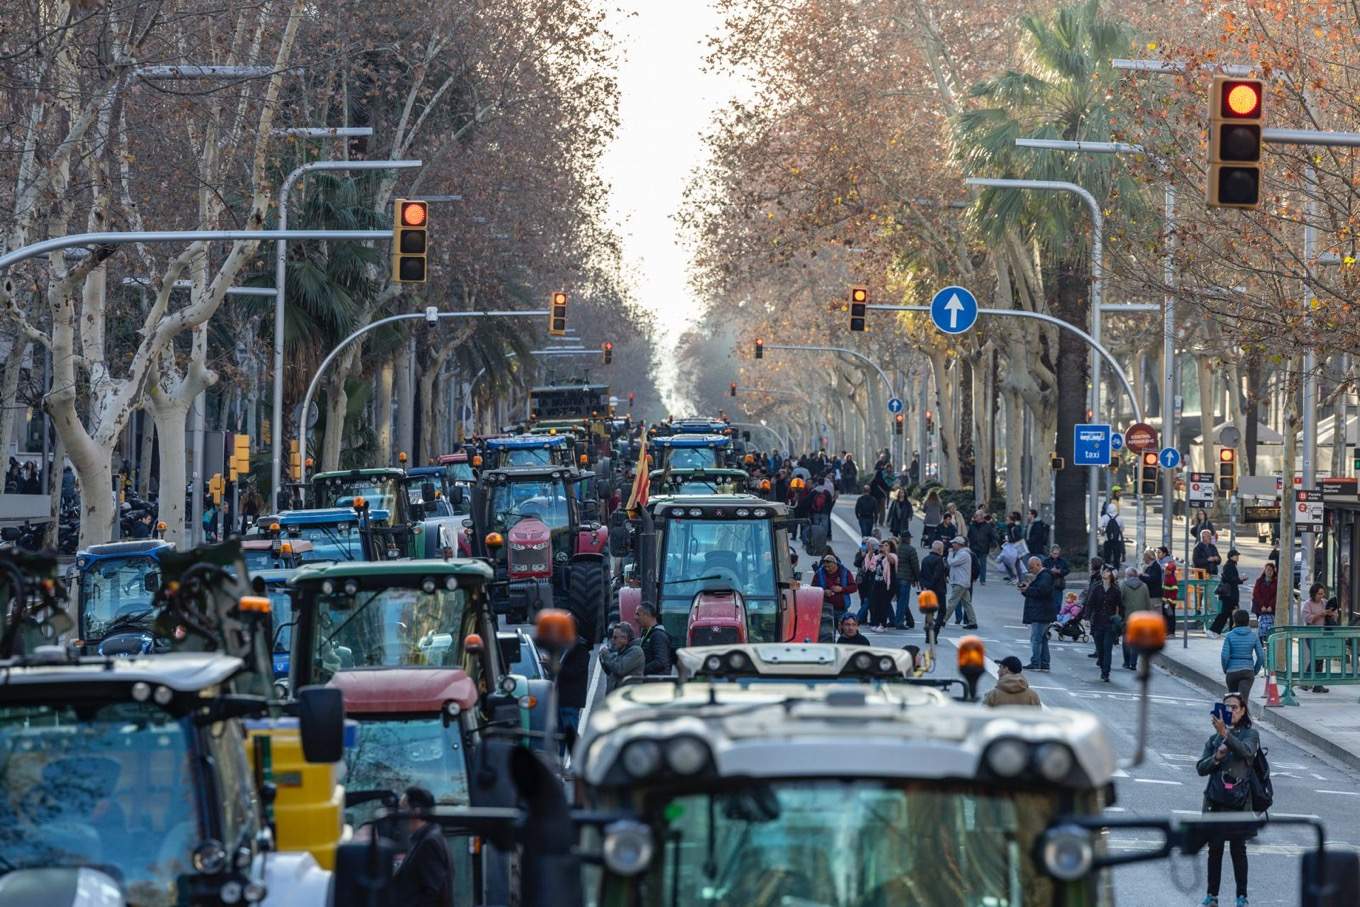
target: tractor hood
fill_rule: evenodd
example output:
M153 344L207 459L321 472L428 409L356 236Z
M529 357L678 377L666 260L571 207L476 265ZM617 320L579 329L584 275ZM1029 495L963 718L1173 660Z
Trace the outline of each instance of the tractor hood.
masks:
M546 543L550 541L551 532L545 523L534 517L527 517L522 519L507 531L507 542L513 546L522 546Z
M450 702L456 703L463 711L476 707L477 687L464 671L457 669L429 668L381 668L368 670L340 671L333 676L329 685L342 690L346 714L350 715L408 713L438 713Z
M727 643L745 642L747 638L746 612L744 602L740 594L734 591L705 591L697 594L692 602L687 630L687 645L709 645Z

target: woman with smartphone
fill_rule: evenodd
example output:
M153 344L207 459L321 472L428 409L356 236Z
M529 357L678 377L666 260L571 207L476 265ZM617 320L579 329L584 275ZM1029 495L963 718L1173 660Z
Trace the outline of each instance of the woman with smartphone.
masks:
M1214 707L1210 717L1214 732L1207 740L1197 767L1198 775L1208 777L1202 807L1203 813L1252 811L1251 778L1260 741L1247 710L1247 700L1237 693L1228 693ZM1247 907L1248 862L1245 844L1255 833L1251 827L1227 826L1209 838L1207 893L1200 907L1218 907L1225 844L1231 857L1236 889L1236 907Z

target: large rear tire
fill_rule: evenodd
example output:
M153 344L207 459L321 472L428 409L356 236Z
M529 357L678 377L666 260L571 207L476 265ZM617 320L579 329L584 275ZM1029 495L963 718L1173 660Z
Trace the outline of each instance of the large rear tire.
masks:
M576 619L579 635L592 645L596 645L603 641L606 627L607 599L609 588L606 575L607 569L603 559L582 559L571 563L570 570L568 596L568 609Z

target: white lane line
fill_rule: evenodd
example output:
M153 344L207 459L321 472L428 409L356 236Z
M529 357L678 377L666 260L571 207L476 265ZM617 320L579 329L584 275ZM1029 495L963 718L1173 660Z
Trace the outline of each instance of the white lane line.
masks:
M1137 783L1156 784L1162 785L1183 786L1183 782L1163 779L1134 778L1133 781Z
M1103 811L1110 813L1119 813L1126 812L1126 809L1121 807L1108 807Z
M1197 816L1202 814L1201 811L1195 810L1189 810L1177 809L1170 811L1174 814L1183 815L1192 815Z
M1116 769L1112 776L1116 778L1126 778L1130 777L1127 771L1123 769Z
M857 544L863 540L862 536L858 534L857 529L840 516L833 511L831 514L831 521L844 532L849 538L853 542Z
M1352 791L1326 790L1319 789L1314 791L1314 792L1322 794L1339 795L1343 796L1360 797L1360 792Z
M1272 812L1269 816L1276 818L1302 819L1309 820L1320 820L1320 816L1313 814L1278 813ZM1328 842L1329 847L1331 842Z

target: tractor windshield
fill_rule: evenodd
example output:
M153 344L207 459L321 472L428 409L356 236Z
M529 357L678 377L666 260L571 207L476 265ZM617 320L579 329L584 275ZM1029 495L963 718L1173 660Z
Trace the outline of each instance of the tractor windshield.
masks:
M272 548L262 547L243 548L242 557L248 570L253 573L261 570L274 569L286 569L293 566L291 556L286 557Z
M718 465L717 449L711 447L681 448L676 447L670 450L667 462L671 469L714 468Z
M724 791L649 800L656 839L668 844L658 848L640 904L650 907L692 907L739 904L754 907L794 904L822 907L972 907L1055 903L1054 883L1039 870L1031 856L1037 839L1058 810L1059 798L1049 791L1004 791L976 786L917 782L777 780ZM836 854L855 854L854 860L838 859Z
M404 511L400 506L401 485L396 477L370 476L336 476L317 480L315 485L317 501L314 506L318 508L351 507L356 497L363 497L371 511L386 511L395 522Z
M325 683L338 671L374 667L458 666L453 640L460 628L466 601L463 591L438 589L430 593L417 588L389 588L361 589L352 595L341 593L318 595L314 606L315 624L310 634L313 682Z
M500 466L529 466L552 465L552 451L546 447L530 448L503 449L500 454Z
M548 479L524 479L496 485L492 493L492 508L495 527L499 532L507 530L526 517L536 517L552 530L565 529L570 525L570 510L565 486L560 480Z
M366 560L357 524L353 522L340 522L332 524L319 524L287 527L288 535L293 538L302 538L312 543L311 551L300 552L299 559L302 564L335 561L361 561Z
M160 565L156 558L145 556L112 558L94 562L88 571L81 576L79 612L81 638L88 640L102 639L113 624L121 618L121 624L130 624L137 615L143 615L149 627L154 590L159 584Z
M449 478L455 482L470 483L475 482L475 476L471 465L466 462L457 462L448 465Z
M734 589L745 598L750 639L761 641L774 641L776 634L776 607L777 593L773 555L773 535L770 520L756 519L729 520L685 519L671 514L664 526L665 542L661 575L660 599L667 628L676 639L686 639L685 625L692 600L698 592Z
M179 877L193 873L191 855L200 838L200 818L194 808L201 798L184 795L202 785L188 773L194 761L189 744L192 731L187 719L178 720L147 702L79 706L33 705L0 707L0 871L39 867L94 867L119 881L127 904L148 907L185 903L188 894L178 890Z
M461 729L457 723L447 724L438 718L423 715L409 720L360 720L356 745L346 749L346 787L350 790L385 790L398 795L412 784L430 790L439 806L469 806L467 767L460 739ZM384 808L380 801L372 801L347 810L347 822L357 828Z

